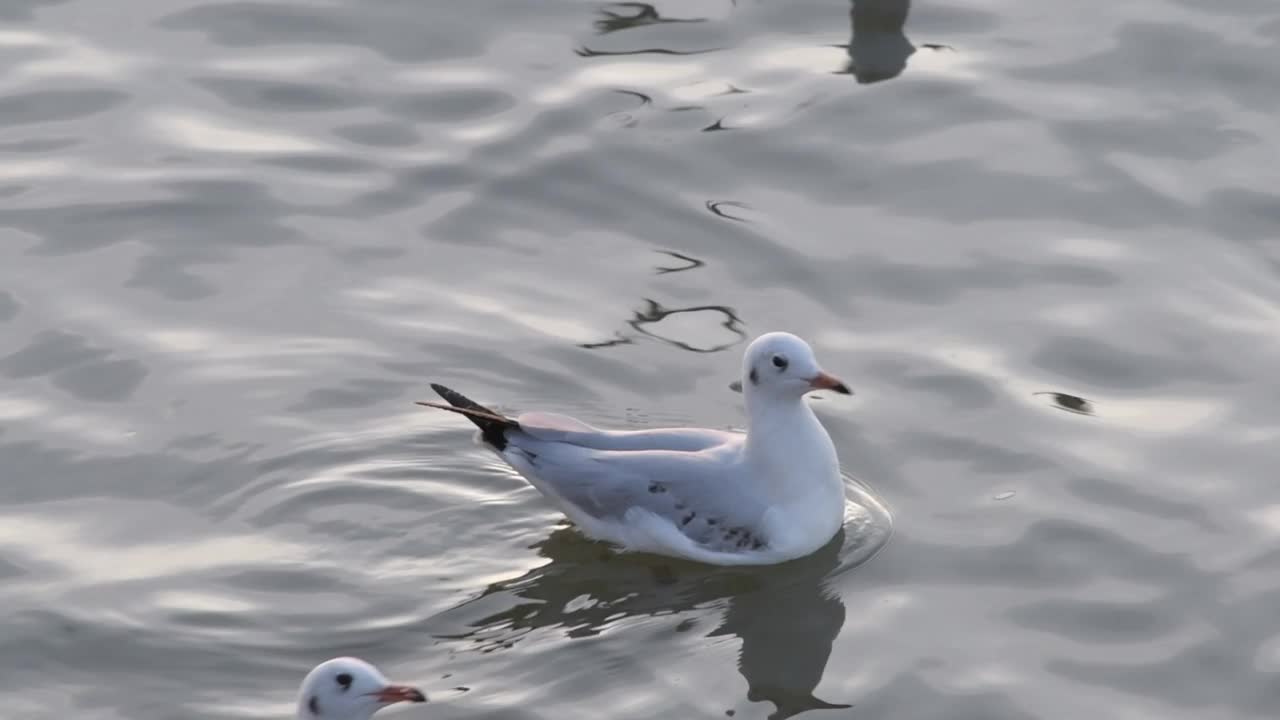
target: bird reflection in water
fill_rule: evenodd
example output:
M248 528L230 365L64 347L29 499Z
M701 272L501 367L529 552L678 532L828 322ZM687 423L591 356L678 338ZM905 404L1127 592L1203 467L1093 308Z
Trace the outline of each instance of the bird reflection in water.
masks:
M903 72L910 56L916 52L916 48L905 35L904 28L910 10L911 0L850 0L851 40L846 47L849 58L849 64L845 74L852 74L860 84L868 84L894 78ZM925 44L921 46L935 51L949 47L936 44Z
M478 597L447 612L441 619L457 621L466 630L442 638L472 642L483 652L512 647L523 637L538 630L561 628L568 637L591 637L627 617L675 618L678 630L691 631L708 612L723 610L719 623L706 637L733 636L741 641L738 670L748 684L748 701L773 703L777 710L769 717L781 720L809 710L851 707L822 700L814 696L846 617L846 608L829 580L870 557L864 548L844 548L844 530L813 555L780 565L757 568L720 568L646 555L618 555L602 543L592 542L567 526L556 531L535 547L550 562L517 578L492 584ZM467 614L493 606L495 596L507 596L506 609L471 618ZM847 558L841 568L842 549Z

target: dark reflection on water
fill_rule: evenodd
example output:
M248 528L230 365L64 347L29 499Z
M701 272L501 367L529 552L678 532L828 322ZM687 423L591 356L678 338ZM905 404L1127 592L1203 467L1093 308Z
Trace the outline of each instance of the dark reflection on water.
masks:
M724 118L721 118L712 123L712 124L702 128L702 132L713 132L731 130L736 129L724 124Z
M464 641L486 651L509 649L534 630L558 627L570 638L591 637L624 619L647 616L679 619L674 631L684 634L698 630L700 612L710 608L724 608L718 625L700 634L706 637L731 636L741 641L737 667L748 685L747 700L775 704L771 718L787 718L807 710L845 708L850 705L826 702L812 695L824 674L833 643L845 620L846 607L829 583L834 574L851 569L840 564L846 536L843 532L814 555L776 567L759 569L712 569L701 565L644 556L617 556L600 544L585 540L575 529L562 528L534 547L551 562L520 577L492 584L478 597L446 613L439 621L466 626L465 632L443 635L449 639ZM505 598L501 612L472 617L492 605L494 596ZM863 551L856 562L863 562L871 552Z
M1084 398L1060 392L1039 392L1034 395L1047 398L1055 408L1078 414L1087 415L1095 415L1094 404Z
M681 349L696 352L718 352L737 345L746 339L746 334L741 327L742 322L733 309L722 305L706 305L676 308L667 308L650 299L645 299L646 306L643 310L637 311L635 317L627 323L635 330L647 336L655 338ZM646 326L656 324L671 316L686 313L706 313L720 316L717 320L721 326L737 336L732 342L696 347L686 342L669 338Z
M846 68L840 73L854 76L859 84L871 84L895 78L905 70L910 58L916 51L916 47L905 34L905 26L911 10L911 0L851 0L850 14L851 36L848 44L837 46L844 48L848 56ZM932 51L955 50L951 46L938 43L923 43L919 46Z
M850 0L851 39L847 47L849 62L848 72L853 75L859 83L868 84L890 79L897 76L905 69L908 59L916 50L903 31L911 8L911 0Z
M704 305L674 308L668 308L653 300L645 298L645 307L635 312L634 317L626 322L639 334L687 351L699 353L711 353L723 351L742 343L748 337L742 327L742 321L731 307L717 305ZM655 325L670 317L684 314L693 315L706 315L713 318L713 322L731 332L736 338L730 341L704 345L695 345L686 341L666 336L656 329L646 326ZM587 349L597 349L632 343L635 338L620 336L612 340L582 344L578 346Z
M747 337L742 320L733 308L722 305L698 305L682 307L667 307L653 299L643 298L644 307L634 312L633 317L626 322L638 335L654 339L671 346L694 353L713 353L726 350L742 343ZM674 316L683 320L692 319L700 328L693 334L699 338L706 338L707 342L698 344L666 334L656 326ZM684 253L663 250L658 252L685 263L679 266L657 266L654 274L667 275L700 269L706 265L705 261ZM577 344L581 349L600 349L632 344L638 336L619 333L613 339ZM732 333L733 339L714 343L715 330L710 328L718 326ZM703 321L704 316L709 319L710 325Z
M617 2L601 8L598 11L602 17L595 22L596 29L602 34L652 25L671 23L697 23L706 22L705 18L672 18L661 15L655 6L647 3L633 2Z
M672 267L659 267L655 268L656 274L665 274L692 270L705 265L705 262L687 255L673 251L659 251L687 264L682 266Z
M733 207L745 209L749 209L750 205L736 201L707 201L706 206L709 211L719 217L740 222L748 222L747 218L738 217L729 213L724 210L725 207Z
M716 52L722 48L712 48L685 50L679 50L664 48L651 48L613 51L605 50L595 50L585 47L574 49L575 54L581 57L591 58L596 57L655 55L692 56Z

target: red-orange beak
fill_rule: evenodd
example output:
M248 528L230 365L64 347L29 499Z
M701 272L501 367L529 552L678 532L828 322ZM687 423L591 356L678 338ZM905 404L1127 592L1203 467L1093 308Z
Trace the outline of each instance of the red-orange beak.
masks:
M420 690L413 687L405 685L398 685L392 684L374 693L380 703L387 704L392 704L402 702L409 702L420 703L428 701L426 697Z
M810 380L811 387L815 389L829 389L841 394L852 395L853 393L844 382L833 376L825 372L820 372Z

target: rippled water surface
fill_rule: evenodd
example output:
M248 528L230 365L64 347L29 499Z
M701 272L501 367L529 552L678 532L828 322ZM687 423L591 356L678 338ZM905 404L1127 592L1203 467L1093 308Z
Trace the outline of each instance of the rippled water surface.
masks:
M6 0L0 4L0 680L5 718L118 720L290 718L296 685L311 664L336 654L360 654L433 695L433 704L387 710L389 718L838 718L887 719L1272 718L1280 704L1280 500L1275 477L1280 451L1280 4L1270 0L1044 3L1009 0L691 0L644 5L557 0ZM604 426L742 425L741 396L729 391L746 339L775 328L801 333L858 395L814 400L868 513L818 555L771 569L730 571L614 554L580 536L531 489L475 444L464 420L413 406L439 380L502 408L563 411Z

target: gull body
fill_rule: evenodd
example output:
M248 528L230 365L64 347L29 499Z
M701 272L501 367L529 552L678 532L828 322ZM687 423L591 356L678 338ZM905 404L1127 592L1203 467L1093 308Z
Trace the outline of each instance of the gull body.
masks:
M589 537L616 544L625 550L649 552L719 565L764 565L806 556L826 544L841 528L844 516L844 484L833 442L804 399L805 393L821 388L851 395L845 384L821 369L809 345L795 335L775 331L756 338L744 351L741 386L746 402L748 425L745 434L697 427L622 431L598 429L568 416L537 412L507 418L442 385L431 385L449 404L419 403L463 414L479 427L481 440L561 510Z

